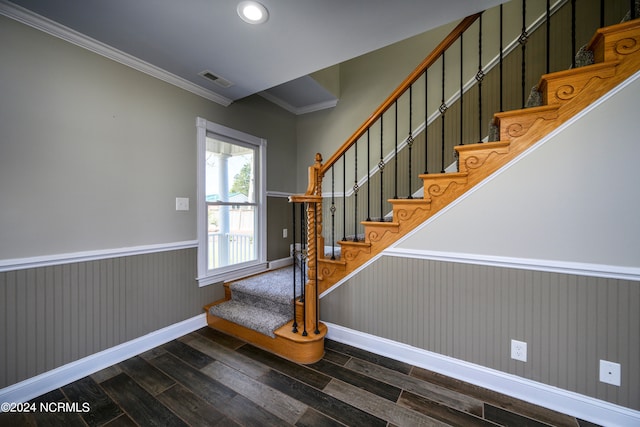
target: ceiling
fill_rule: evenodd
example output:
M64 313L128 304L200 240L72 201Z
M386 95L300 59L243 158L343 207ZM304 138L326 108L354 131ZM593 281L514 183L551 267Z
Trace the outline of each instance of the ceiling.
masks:
M0 0L1 13L114 59L224 105L256 93L297 114L335 105L337 98L313 79L309 74L394 43L501 3L505 0L261 0L269 12L269 21L260 25L250 25L241 20L236 11L239 0L15 0ZM231 83L230 87L223 87L201 76L205 70Z

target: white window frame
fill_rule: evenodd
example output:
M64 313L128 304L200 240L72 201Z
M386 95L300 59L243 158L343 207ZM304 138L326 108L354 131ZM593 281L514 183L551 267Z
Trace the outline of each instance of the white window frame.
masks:
M198 280L199 286L203 286L236 279L268 270L268 264L266 258L266 205L267 201L266 192L266 140L198 117L196 121L197 131L197 204ZM207 257L208 231L207 220L206 185L206 142L207 136L216 137L229 142L237 141L238 143L255 147L257 156L255 176L256 180L255 186L256 210L257 219L256 224L257 255L256 260L244 263L217 268L212 270L208 269Z

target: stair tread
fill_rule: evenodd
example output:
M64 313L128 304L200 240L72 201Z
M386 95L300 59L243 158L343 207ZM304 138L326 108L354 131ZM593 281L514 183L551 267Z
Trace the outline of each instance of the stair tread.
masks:
M281 304L290 304L293 297L293 293L292 278L294 274L292 267L285 267L279 269L273 270L231 283L230 286L232 297L234 293L241 293L268 300ZM300 295L300 270L296 268L296 294Z
M481 143L462 145L460 145L453 148L458 152L470 151L486 149L497 148L501 148L507 146L509 146L511 142L508 140L504 141L494 141Z
M420 174L419 177L421 179L446 179L459 178L463 178L468 176L468 172L446 172L442 173L436 173Z
M405 198L401 199L388 199L388 202L394 204L423 204L427 204L431 203L431 199L419 198L413 198L411 199Z
M557 110L561 107L555 103L550 105L545 105L520 109L511 110L507 111L494 113L494 119L500 120L501 118L517 117L525 115L533 115L541 113L545 113L551 111Z
M335 259L325 258L319 258L317 261L331 264L344 265L346 264L346 260L342 259L338 254Z
M275 337L274 331L293 319L293 312L288 316L277 312L247 304L233 300L230 300L213 306L209 307L209 314L229 321L256 331L271 337Z
M608 61L586 65L580 67L557 71L547 74L543 74L540 79L539 88L545 81L550 81L556 79L563 79L567 77L574 77L580 74L588 74L596 72L599 70L604 69L611 68L615 67L622 62L619 60L612 61Z
M360 246L371 246L371 243L363 241L356 241L358 242L350 241L339 241L338 244L342 246L342 245L349 246L347 245Z

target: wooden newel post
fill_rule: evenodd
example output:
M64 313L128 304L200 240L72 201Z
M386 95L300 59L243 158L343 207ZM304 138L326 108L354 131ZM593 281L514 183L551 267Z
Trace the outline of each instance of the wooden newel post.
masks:
M318 278L317 263L318 258L324 258L324 239L322 236L322 176L321 172L322 162L322 157L318 152L315 157L315 163L309 169L309 183L305 195L293 196L290 197L290 201L296 203L307 203L307 281L305 285L305 311L306 315L304 321L307 331L311 332L316 330L319 317L317 290L316 282Z

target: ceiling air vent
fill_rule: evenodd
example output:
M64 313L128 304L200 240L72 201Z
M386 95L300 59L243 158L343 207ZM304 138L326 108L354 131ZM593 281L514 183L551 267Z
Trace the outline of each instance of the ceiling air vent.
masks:
M211 72L211 71L206 70L199 73L201 76L224 88L232 87L233 83Z

